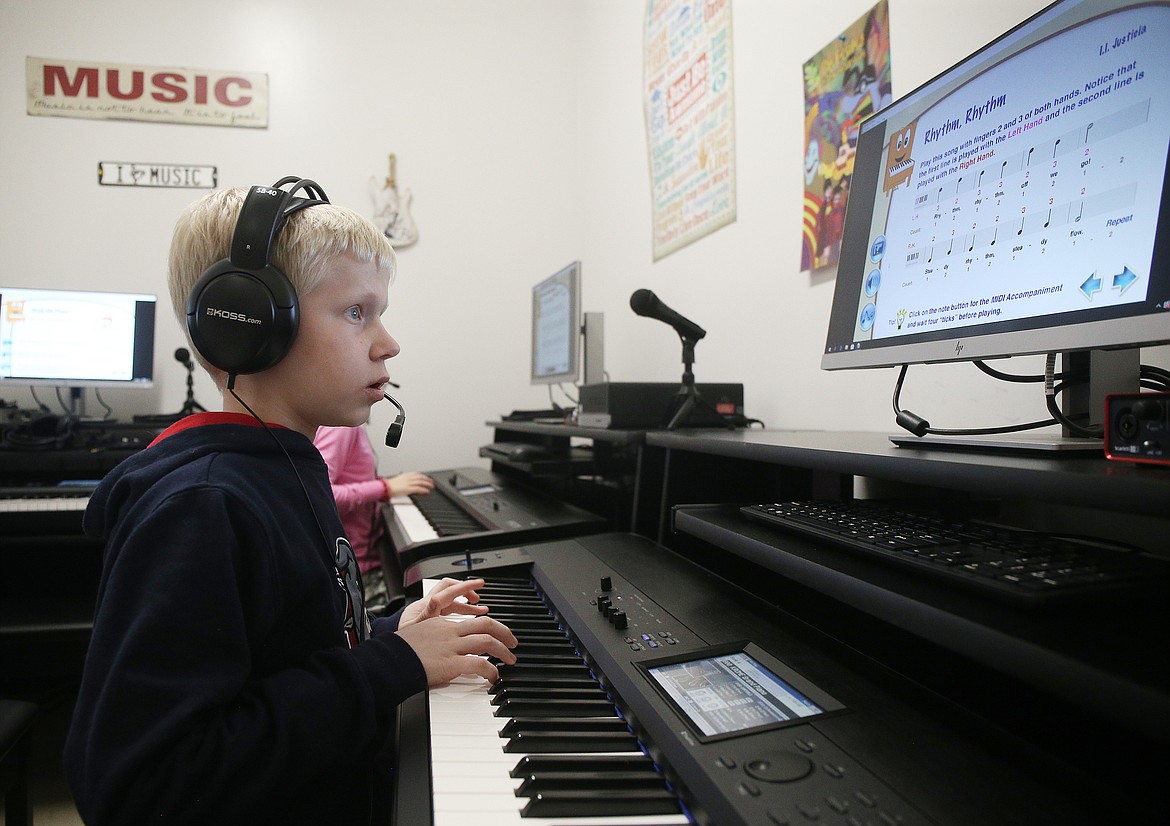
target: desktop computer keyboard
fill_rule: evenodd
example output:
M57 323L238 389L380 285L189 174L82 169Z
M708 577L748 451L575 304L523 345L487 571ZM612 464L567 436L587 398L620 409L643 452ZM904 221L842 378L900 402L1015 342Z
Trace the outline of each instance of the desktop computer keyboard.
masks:
M792 501L745 506L739 511L748 518L917 571L967 589L1023 607L1035 607L1093 600L1108 595L1170 593L1170 561L1127 549L1117 549L1081 540L1006 528L929 512L864 501Z

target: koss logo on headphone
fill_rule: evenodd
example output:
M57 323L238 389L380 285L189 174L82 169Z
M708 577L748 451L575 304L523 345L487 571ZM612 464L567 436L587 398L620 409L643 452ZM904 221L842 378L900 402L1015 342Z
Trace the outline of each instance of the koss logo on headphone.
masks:
M268 262L278 234L288 217L301 209L330 202L321 187L312 180L286 176L272 186L253 186L246 197L234 230L229 257L214 264L205 271L188 297L186 320L192 343L207 362L228 373L230 377L267 370L284 358L294 342L299 325L299 305L295 289L286 276ZM296 197L301 190L311 197Z
M250 318L243 314L212 307L207 307L206 314L229 320L237 321L259 325L263 323L260 319Z

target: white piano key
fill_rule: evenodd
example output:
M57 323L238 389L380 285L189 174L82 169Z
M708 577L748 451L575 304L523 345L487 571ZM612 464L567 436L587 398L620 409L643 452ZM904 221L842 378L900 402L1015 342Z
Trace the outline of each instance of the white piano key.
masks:
M21 497L0 500L0 513L36 513L59 512L73 512L84 511L88 504L88 497L36 497L22 498Z
M408 496L394 497L390 500L393 505L392 512L395 528L400 531L402 535L408 539L410 544L438 538L438 534Z

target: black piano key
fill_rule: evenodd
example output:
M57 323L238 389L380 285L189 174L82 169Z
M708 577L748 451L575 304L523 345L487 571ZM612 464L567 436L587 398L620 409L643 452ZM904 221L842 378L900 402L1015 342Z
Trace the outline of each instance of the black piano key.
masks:
M493 716L504 717L595 716L613 717L615 713L614 705L609 700L558 700L527 699L523 700L508 700L498 706Z
M594 817L672 814L681 812L679 803L673 794L666 790L559 791L553 790L533 795L521 811L521 817Z
M437 490L427 495L412 495L411 500L423 516L440 535L454 535L484 531L485 527L455 504L446 498L447 494Z
M545 655L564 655L577 656L576 649L573 644L566 640L562 642L553 641L531 642L520 641L517 647L513 650L517 657Z
M521 676L513 676L508 678L502 678L486 688L489 694L496 694L506 688L513 687L544 687L567 688L595 688L599 685L592 677L580 678L552 678L536 676L529 677Z
M593 678L587 666L581 665L543 664L531 664L515 663L517 664L500 666L498 670L501 678L524 677L555 677L578 678Z
M543 654L541 655L532 655L523 658L522 664L533 667L546 666L564 666L584 668L581 658L576 655L559 655ZM501 659L489 655L489 660L498 666L502 663Z
M619 752L625 751L639 752L638 740L630 732L595 732L550 731L552 732L521 732L511 736L503 746L503 751L509 753L538 754L552 754L575 753L579 754Z
M491 588L490 585L485 584L483 588L479 589L480 596L488 595L492 598L493 602L512 604L535 605L543 605L545 604L540 597L530 592L526 593L514 592L510 593Z
M629 728L623 719L618 717L606 718L574 718L553 717L549 718L512 718L499 730L500 737L505 738L519 732L555 731L595 731L628 732Z
M503 613L489 611L489 615L507 625L514 630L539 630L562 631L557 623L550 619L540 619L533 617L520 617Z
M604 772L608 771L617 772L641 770L647 768L653 769L654 765L650 758L642 752L616 755L577 755L571 754L549 755L534 755L521 758L509 773L511 778L520 778L535 774L555 772Z
M608 695L599 688L574 689L566 688L540 687L507 687L491 697L490 704L498 706L509 700L544 699L551 700L586 700L609 701Z
M619 789L668 790L664 780L655 770L649 769L643 771L621 772L553 772L542 774L535 774L525 777L514 793L519 797L530 797L541 792L558 790L577 791L591 791Z
M547 621L551 619L547 608L542 602L524 603L511 600L497 600L486 598L481 596L480 602L486 605L498 614L504 614L519 618L539 618Z
M562 629L558 628L539 627L533 628L515 628L509 626L518 639L547 640L566 640L569 638Z

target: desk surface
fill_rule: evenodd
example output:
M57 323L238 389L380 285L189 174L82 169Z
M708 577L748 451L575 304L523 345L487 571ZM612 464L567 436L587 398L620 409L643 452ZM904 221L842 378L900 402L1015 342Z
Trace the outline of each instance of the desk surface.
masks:
M646 430L627 430L525 421L486 421L488 426L498 430L566 438L584 438L606 442L624 444L636 444L644 442Z
M1111 461L1101 457L1050 456L1033 453L999 453L901 447L890 442L888 433L856 432L751 430L648 431L645 442L650 446L783 465L981 493L991 493L1131 513L1164 516L1170 497L1170 468L1147 467Z

